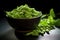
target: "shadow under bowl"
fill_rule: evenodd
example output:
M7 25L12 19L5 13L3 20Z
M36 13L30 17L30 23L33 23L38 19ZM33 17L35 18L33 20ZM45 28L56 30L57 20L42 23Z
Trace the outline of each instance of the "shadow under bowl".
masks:
M37 40L39 36L34 36L30 35L28 36L24 35L28 32L19 32L15 31L15 36L20 40Z

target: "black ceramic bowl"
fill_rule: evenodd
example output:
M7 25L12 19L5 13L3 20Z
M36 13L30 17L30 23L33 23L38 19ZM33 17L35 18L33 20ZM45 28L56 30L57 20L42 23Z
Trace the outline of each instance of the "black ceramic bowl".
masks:
M33 30L38 24L40 20L40 17L33 18L29 19L16 19L9 17L7 17L8 22L14 29L23 31L28 30Z

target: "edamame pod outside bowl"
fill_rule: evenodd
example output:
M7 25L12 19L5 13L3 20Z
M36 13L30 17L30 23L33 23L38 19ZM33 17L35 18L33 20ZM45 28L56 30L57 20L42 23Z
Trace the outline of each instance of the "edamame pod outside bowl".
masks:
M24 18L17 19L9 17L6 17L9 24L16 30L24 31L28 30L32 30L31 31L35 29L36 26L38 26L38 24L40 21L40 16L33 18L30 19Z

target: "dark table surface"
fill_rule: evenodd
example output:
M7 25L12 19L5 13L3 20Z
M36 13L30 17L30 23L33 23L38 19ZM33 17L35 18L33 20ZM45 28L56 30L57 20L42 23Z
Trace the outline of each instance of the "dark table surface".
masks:
M14 33L14 29L10 26L5 18L4 17L1 21L0 19L0 40L18 40ZM45 33L44 36L40 36L36 39L39 40L60 40L60 29L56 28L52 30L51 29L50 34ZM33 39L32 38L32 40L33 40Z

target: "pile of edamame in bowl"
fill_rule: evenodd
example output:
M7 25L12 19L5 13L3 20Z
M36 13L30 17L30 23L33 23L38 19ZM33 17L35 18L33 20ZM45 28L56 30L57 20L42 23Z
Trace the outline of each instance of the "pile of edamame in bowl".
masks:
M26 4L24 5L22 5L18 7L17 8L12 10L13 11L5 12L7 13L6 16L19 19L19 18L23 18L26 19L24 18L28 19L35 18L41 16L43 14L39 11L36 11L35 8L31 8Z

